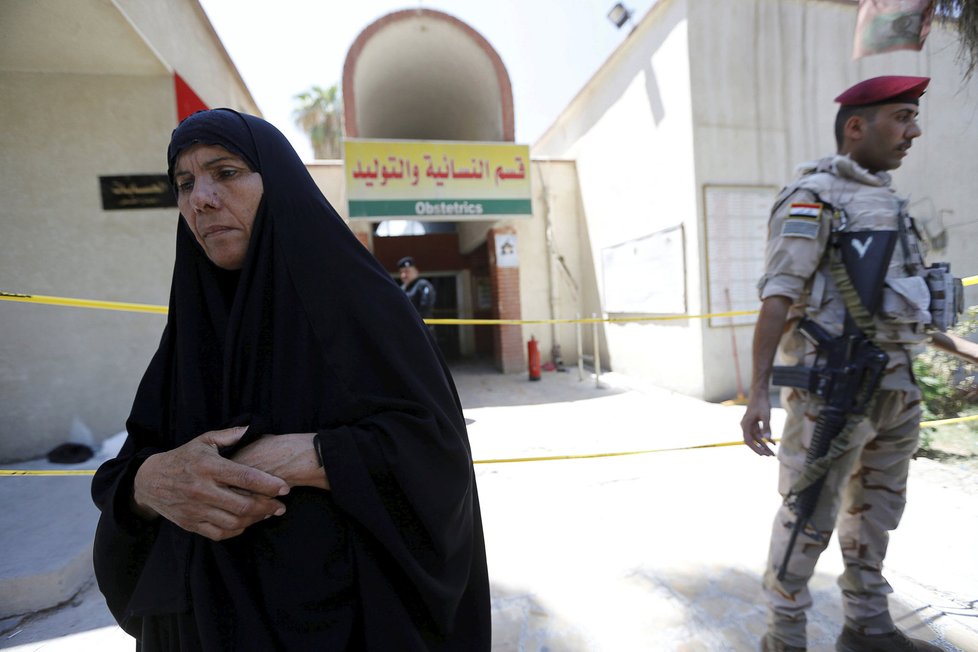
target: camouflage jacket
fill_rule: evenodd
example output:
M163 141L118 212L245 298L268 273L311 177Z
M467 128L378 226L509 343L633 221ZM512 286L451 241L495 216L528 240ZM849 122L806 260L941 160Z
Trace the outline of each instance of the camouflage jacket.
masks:
M771 213L765 259L765 272L758 284L760 299L778 295L791 299L790 324L806 314L833 334L841 333L846 306L831 277L827 249L831 245L833 229L851 231L899 231L899 220L904 220L905 236L894 248L882 292L882 304L875 317L877 343L890 353L890 373L897 366L909 364L906 352L926 338L924 328L931 320L928 310L930 298L925 279L923 245L906 210L906 202L892 190L890 175L884 172L870 173L846 156L836 155L802 166L799 178L779 193ZM782 339L780 350L783 364L812 364L815 348L791 327ZM884 378L883 387L895 387Z

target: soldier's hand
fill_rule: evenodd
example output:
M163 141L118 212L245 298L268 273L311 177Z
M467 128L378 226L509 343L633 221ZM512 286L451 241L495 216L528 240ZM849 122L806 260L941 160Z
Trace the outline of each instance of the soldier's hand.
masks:
M766 392L754 392L751 396L744 416L741 422L744 443L755 453L762 456L773 456L774 452L768 445L774 443L771 433L770 424L771 407L769 398Z
M246 428L234 428L208 432L171 451L150 456L142 465L135 476L132 500L134 510L144 518L164 517L185 530L196 533L216 541L236 536L249 526L266 518L285 514L285 505L275 498L288 494L288 484L280 478L260 470L221 457L217 448L232 445L239 440Z

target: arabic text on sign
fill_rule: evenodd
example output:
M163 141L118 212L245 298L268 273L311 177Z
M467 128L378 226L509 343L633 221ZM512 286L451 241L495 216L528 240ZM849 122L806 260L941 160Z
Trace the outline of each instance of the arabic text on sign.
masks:
M514 167L508 168L498 165L493 171L489 160L470 158L467 167L458 165L454 158L443 155L437 160L429 154L424 154L423 158L427 165L424 169L424 176L435 181L438 186L444 185L445 179L474 179L493 178L497 185L508 180L522 180L526 178L526 168L522 156L514 156ZM386 186L391 179L409 180L412 186L418 185L421 173L418 163L413 163L408 158L389 156L382 164L376 157L366 162L366 166L361 159L357 159L356 168L351 172L354 179L363 180L366 186L371 187L379 181L379 186Z

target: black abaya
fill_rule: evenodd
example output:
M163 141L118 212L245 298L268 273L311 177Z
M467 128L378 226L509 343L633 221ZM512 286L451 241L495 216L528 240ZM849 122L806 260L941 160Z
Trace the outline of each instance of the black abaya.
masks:
M427 330L405 296L332 209L281 132L259 119L224 109L197 113L177 127L168 153L171 176L176 156L192 144L219 145L244 158L262 177L264 192L241 273L220 271L208 259L181 218L167 325L160 345L138 389L127 427L129 436L119 456L100 467L93 482L93 498L102 511L94 546L98 582L117 621L147 649L308 650L489 650L490 633L488 581L478 499L464 420L451 377ZM253 525L239 536L217 543L164 521L142 521L129 508L135 472L147 456L178 447L205 432L250 422L249 434L320 432L330 491L298 487L284 498L287 514Z

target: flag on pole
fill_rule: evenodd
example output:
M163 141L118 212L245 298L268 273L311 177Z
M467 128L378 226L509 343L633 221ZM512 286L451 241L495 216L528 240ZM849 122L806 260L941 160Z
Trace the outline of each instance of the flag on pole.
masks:
M929 33L935 7L935 0L859 0L853 52L853 58L857 59L865 56L900 50L909 50L920 51Z

